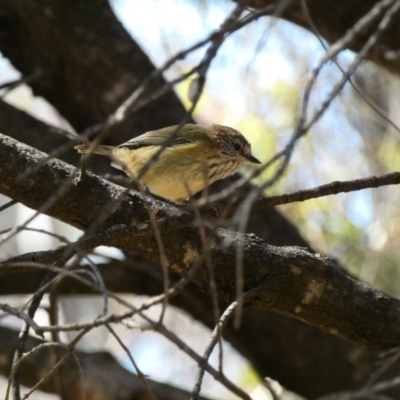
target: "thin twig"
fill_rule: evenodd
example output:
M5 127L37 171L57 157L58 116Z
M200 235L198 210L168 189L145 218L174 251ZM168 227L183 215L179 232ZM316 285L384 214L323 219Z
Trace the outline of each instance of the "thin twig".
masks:
M367 97L353 80L350 76L348 81L354 90L361 99L378 115L387 123L399 133L400 133L400 127L390 118L386 115L384 111L369 98ZM325 43L317 27L312 19L307 2L307 0L301 0L302 7L303 11L306 16L311 29L315 35L317 39L325 51L327 51L328 47ZM345 71L338 61L336 57L332 59L333 62L342 73L345 74Z
M107 324L105 325L109 331L114 337L123 350L130 360L135 370L138 377L142 382L146 390L149 394L150 398L157 400L157 398L150 386L146 376L140 369L136 362L135 361L130 351L125 345L115 331L110 325L111 324Z
M32 328L35 333L43 338L43 333L40 328L32 318L24 312L19 309L12 307L8 304L0 303L0 310L1 310L8 314L13 315L18 318L19 318L25 322L30 328Z
M352 180L344 181L336 181L313 188L280 195L266 197L259 199L252 204L252 209L261 209L274 206L296 202L300 202L327 196L334 195L341 193L347 193L366 189L392 185L396 185L400 184L400 172L393 172L387 174Z
M235 300L224 312L220 318L214 329L209 343L207 346L202 358L202 361L198 364L199 366L195 384L192 393L191 400L197 400L200 394L202 382L204 376L205 370L204 366L206 362L208 362L210 356L215 346L221 335L222 331L226 324L232 316L234 311L238 304ZM249 301L258 295L261 291L263 285L260 285L244 294L243 297L245 301ZM220 372L222 373L222 369Z

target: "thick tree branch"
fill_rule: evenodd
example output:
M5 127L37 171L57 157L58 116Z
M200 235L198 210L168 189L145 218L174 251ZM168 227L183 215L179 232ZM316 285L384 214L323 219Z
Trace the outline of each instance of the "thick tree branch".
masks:
M252 305L286 314L318 326L336 335L374 350L380 351L399 345L400 314L398 310L400 301L358 282L339 269L334 261L299 248L292 247L280 248L268 245L253 235L239 235L221 229L209 237L209 241L219 296L229 302L235 298L235 271L236 249L239 242L244 248L243 256L245 291L261 284L265 286L263 293ZM57 192L60 185L74 173L73 168L57 160L48 161L34 175L19 181L14 178L33 165L37 165L46 155L2 135L0 139L0 192L12 198L24 196L21 202L30 207L37 209L53 194ZM88 228L102 212L105 205L123 193L123 189L94 176L86 176L77 186L71 185L57 203L44 212L82 229ZM94 245L103 244L130 251L157 262L159 258L157 247L151 237L138 240L137 229L133 222L147 220L147 213L140 197L130 194L120 205L116 212L104 222L104 227L114 227L90 239ZM184 274L202 253L202 243L196 228L184 228L163 236L164 248L170 267L179 274ZM203 290L208 291L208 277L205 269L201 269L193 280ZM172 212L174 208L157 203L159 208L158 219Z

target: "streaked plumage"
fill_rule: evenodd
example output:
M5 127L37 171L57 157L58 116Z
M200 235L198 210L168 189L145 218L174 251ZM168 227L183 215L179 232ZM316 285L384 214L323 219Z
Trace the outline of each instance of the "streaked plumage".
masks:
M96 154L104 155L110 158L114 167L124 170L133 180L140 176L139 181L149 189L151 193L178 203L182 203L190 196L198 192L215 181L231 175L247 162L260 163L251 153L251 146L244 136L235 129L219 125L214 125L207 127L191 124L187 124L182 127L171 142L151 165L147 171L141 177L141 172L145 166L155 155L164 143L177 129L177 125L145 133L131 140L116 147L110 146L98 146L92 151ZM79 145L75 147L80 153L85 154L89 150L89 145Z

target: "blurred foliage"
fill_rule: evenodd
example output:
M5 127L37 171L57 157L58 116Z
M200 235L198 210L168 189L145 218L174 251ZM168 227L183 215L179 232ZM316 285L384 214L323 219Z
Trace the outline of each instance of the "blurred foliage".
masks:
M376 287L396 296L400 295L399 285L400 273L397 264L400 254L397 242L400 204L399 187L390 186L340 195L279 207L300 229L302 233L316 249L337 258L352 274ZM396 131L369 106L365 102L353 89L347 88L341 96L337 104L333 104L321 122L316 125L301 143L291 165L291 172L285 181L280 182L279 191L288 191L302 189L338 180L354 179L383 174L399 170L400 165L399 150L400 134ZM396 116L393 112L397 107L399 101L393 98L399 87L399 79L372 65L366 63L358 72L356 80L365 96L376 105L396 124ZM339 120L344 128L342 132L337 127ZM330 120L335 118L336 122Z
M258 22L229 37L210 67L205 88L194 115L199 123L220 123L236 127L251 141L255 156L265 163L287 144L295 126L302 94L308 73L325 52L314 36L290 24L262 19L262 25ZM398 123L399 92L400 80L370 63L364 63L352 79L362 94L361 96L348 84L324 115L298 143L287 171L277 184L267 190L266 194L279 194L309 188L339 180L350 180L400 170L400 134L362 98L366 98L393 122ZM337 195L300 203L289 204L278 208L300 229L304 236L316 250L336 258L355 276L394 295L400 295L397 282L400 278L396 262L400 255L396 241L400 224L398 212L400 206L397 186L381 188ZM329 63L323 69L313 89L308 112L309 118L316 111L341 76L341 72L334 63ZM211 13L218 9L217 2L209 0L201 2L199 10L205 18L203 24L209 29L212 25ZM188 109L191 104L188 98L189 82L182 82L176 91ZM182 47L189 40L187 36L172 35L173 39L168 48ZM346 51L337 60L344 69L353 60L353 53ZM257 182L264 182L276 172L276 165L257 177ZM180 62L181 71L191 68L194 60ZM242 172L248 174L253 166L248 166ZM164 25L164 34L168 36L168 27ZM227 2L220 8L226 10Z

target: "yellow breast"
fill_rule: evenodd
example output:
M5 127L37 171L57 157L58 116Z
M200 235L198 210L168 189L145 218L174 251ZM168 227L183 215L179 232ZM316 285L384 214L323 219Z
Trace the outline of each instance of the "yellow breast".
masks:
M212 149L208 148L200 149L197 143L191 143L189 144L171 147L167 147L163 152L158 159L153 162L144 174L142 172L148 161L152 159L159 149L159 146L148 146L133 150L125 148L116 148L113 152L113 161L119 165L133 180L139 178L140 182L148 188L150 192L158 196L180 203L184 202L190 196L198 192L218 179L230 175L237 170L238 166L226 164L224 173L215 174L215 168L217 155L213 156Z

